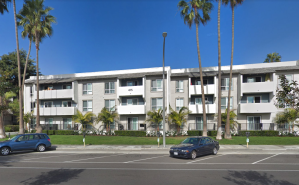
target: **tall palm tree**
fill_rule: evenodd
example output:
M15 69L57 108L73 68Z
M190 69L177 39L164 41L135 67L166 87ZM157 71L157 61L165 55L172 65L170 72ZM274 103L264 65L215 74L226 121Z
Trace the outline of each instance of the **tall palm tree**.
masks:
M273 52L275 53L271 53L267 54L267 57L264 62L265 63L280 62L281 62L281 55L278 54L280 53Z
M7 6L9 1L10 2L12 1L10 0L0 0L0 13L3 14L4 14L5 11L8 12Z
M15 29L16 38L17 52L18 70L18 77L19 95L19 134L24 134L24 130L23 115L23 105L22 107L23 100L23 96L21 85L21 66L20 62L19 47L18 35L17 22L16 11L16 7L15 0L13 0L14 13Z
M76 114L72 116L72 120L76 123L81 123L82 127L82 130L84 130L84 125L86 130L87 125L93 125L93 121L92 120L94 116L95 118L95 116L92 112L88 112L83 115L83 113L81 113L78 109L76 113Z
M178 112L175 111L170 107L171 112L170 113L168 117L171 122L177 126L177 130L179 134L180 128L183 125L181 124L187 123L187 118L188 114L192 113L191 112L187 107L183 106L183 108L182 106Z
M190 0L187 4L187 2L183 0L178 3L178 8L182 10L181 11L180 13L183 19L184 19L184 23L189 26L190 30L193 24L195 24L196 28L196 32L197 48L199 67L200 74L201 88L202 96L203 116L203 136L207 136L207 122L206 118L205 99L203 81L203 77L201 63L200 49L199 46L198 28L200 24L205 25L210 20L210 16L209 15L213 7L211 0ZM199 12L199 10L202 11L202 16Z
M108 134L110 131L110 124L114 122L115 120L119 118L119 117L118 113L117 113L115 108L110 109L110 110L104 107L104 109L103 107L100 113L99 112L95 120L96 123L97 121L97 123L101 121L103 122L105 127L107 131Z
M27 6L30 11L30 14L29 12L31 18L30 22L31 26L30 25L31 29L30 33L33 35L35 43L36 49L36 66L37 74L36 72L37 78L36 86L37 96L37 100L36 104L37 108L36 125L36 130L37 134L42 132L42 127L40 126L39 105L39 54L38 56L39 46L40 40L44 37L49 36L49 37L53 34L52 23L56 23L55 19L56 20L52 15L49 15L49 12L54 9L50 7L44 7L44 3L43 5L44 0L25 0L25 6Z
M230 71L229 86L228 99L227 110L228 108L227 112L230 112L230 99L231 93L232 75L233 58L234 46L234 9L237 5L241 5L242 4L244 0L223 0L223 3L226 5L230 4L232 11L232 40L231 57ZM226 128L224 136L227 139L231 139L230 126L230 114L227 114L227 120L226 125L225 129Z
M161 109L149 111L147 113L148 118L147 116L146 122L148 122L156 127L156 130L159 131L159 127L161 124L163 120L163 109L159 108ZM166 117L165 119L167 119Z

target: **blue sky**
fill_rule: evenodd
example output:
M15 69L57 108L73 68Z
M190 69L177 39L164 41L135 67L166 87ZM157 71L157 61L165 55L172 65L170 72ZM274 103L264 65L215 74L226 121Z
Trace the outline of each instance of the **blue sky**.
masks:
M40 71L45 75L103 71L158 67L162 67L163 32L167 32L165 55L165 64L173 69L198 67L195 26L190 29L184 23L177 8L178 0L87 0L83 1L77 0L46 0L44 4L55 9L50 13L57 18L57 23L53 25L54 32L52 37L44 39L40 47L39 56ZM298 33L299 27L298 0L245 0L243 4L235 9L235 39L234 64L241 64L262 63L268 53L277 52L281 55L283 61L299 60L299 38ZM217 3L214 3L214 8L211 14L211 19L206 26L199 26L199 41L203 67L218 66L217 25ZM9 7L9 13L0 16L0 55L7 54L15 50L16 46L13 10L12 3ZM229 65L231 52L231 11L230 7L221 6L221 49L222 65ZM28 51L29 43L28 39L21 38L19 33L20 47ZM16 0L17 12L22 8L23 0ZM35 46L32 46L31 58L36 58Z

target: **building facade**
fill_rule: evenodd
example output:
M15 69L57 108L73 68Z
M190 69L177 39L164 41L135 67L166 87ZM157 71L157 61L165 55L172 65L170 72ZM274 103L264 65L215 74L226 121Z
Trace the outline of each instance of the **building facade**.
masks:
M78 110L84 113L90 111L97 115L103 107L110 109L116 109L119 115L119 120L111 125L112 130L155 130L152 126L145 121L147 117L146 113L151 110L156 110L163 107L163 84L165 85L165 104L167 107L167 115L169 112L168 104L174 110L178 110L184 106L188 107L191 112L188 116L188 121L182 126L182 130L202 130L203 126L203 117L201 94L201 85L199 70L198 68L181 69L173 69L166 67L164 84L163 82L162 68L152 68L112 71L40 76L40 89L39 93L40 105L40 122L44 129L80 129L81 125L73 122L72 117ZM263 63L256 64L238 65L233 65L233 72L230 108L237 114L237 120L239 124L237 129L242 130L276 130L281 129L279 125L273 123L273 119L278 112L283 110L274 106L276 90L279 85L279 75L286 75L287 79L299 81L299 61L291 61L289 62ZM216 130L218 103L218 98L221 98L221 109L223 113L227 107L229 82L229 66L222 66L221 93L221 97L218 97L218 67L209 67L203 68L203 79L206 108L208 130ZM36 86L36 77L31 77L25 82L24 99L24 113L33 111L36 116L36 99L37 95ZM90 129L104 130L102 123L95 123ZM173 125L165 124L166 130L172 130L176 129ZM285 130L290 129L289 125L283 126ZM34 120L31 126L34 127Z

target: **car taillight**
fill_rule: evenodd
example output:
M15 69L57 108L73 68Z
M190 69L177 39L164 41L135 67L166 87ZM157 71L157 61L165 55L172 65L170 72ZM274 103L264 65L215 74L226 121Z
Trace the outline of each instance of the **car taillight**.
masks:
M50 142L50 139L47 140Z

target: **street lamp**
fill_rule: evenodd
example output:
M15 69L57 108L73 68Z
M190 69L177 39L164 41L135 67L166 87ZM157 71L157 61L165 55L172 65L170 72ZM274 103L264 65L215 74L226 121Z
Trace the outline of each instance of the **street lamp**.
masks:
M165 71L164 68L165 52L165 39L167 35L167 32L163 32L162 35L164 37L163 48L163 145L164 149L166 147L165 136L165 87L164 78L165 80L164 71Z

